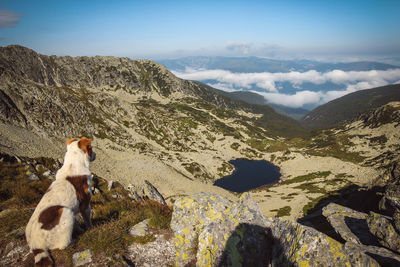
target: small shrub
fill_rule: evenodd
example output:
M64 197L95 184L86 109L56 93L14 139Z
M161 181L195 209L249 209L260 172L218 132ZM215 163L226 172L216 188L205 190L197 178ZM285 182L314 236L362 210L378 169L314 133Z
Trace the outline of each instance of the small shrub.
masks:
M277 212L276 217L290 216L291 208L290 206L286 206L279 209L275 209L270 211L274 211Z

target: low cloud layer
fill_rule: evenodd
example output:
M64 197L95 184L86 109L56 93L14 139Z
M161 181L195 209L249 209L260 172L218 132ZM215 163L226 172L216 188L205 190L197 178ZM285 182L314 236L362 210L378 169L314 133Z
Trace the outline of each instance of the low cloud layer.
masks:
M0 29L3 28L10 28L15 27L18 23L21 16L21 15L8 10L1 10L0 8Z
M224 70L200 70L186 69L186 72L173 72L177 76L184 79L203 81L215 81L217 82L208 84L214 87L225 91L246 90L251 90L257 87L265 90L265 92L255 92L264 96L267 101L274 103L292 107L301 107L308 104L315 105L321 104L355 91L377 87L400 82L400 69L361 71L349 71L335 70L323 73L313 70L305 72L269 73L270 72L256 73L234 73ZM343 90L325 91L316 91L302 90L303 83L310 83L323 86L327 82L339 85ZM279 92L279 86L276 84L280 82L287 82L291 83L293 87L300 89L294 94L284 94Z

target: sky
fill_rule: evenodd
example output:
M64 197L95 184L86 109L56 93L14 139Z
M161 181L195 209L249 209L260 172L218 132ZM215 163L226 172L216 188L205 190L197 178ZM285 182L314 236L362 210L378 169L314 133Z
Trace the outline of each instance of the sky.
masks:
M170 0L166 1L142 0L120 1L88 0L84 1L0 0L0 45L19 44L30 48L42 54L79 56L108 55L136 58L171 58L196 55L248 56L252 55L273 58L297 58L351 60L376 57L400 57L400 0L357 0L282 1L212 1Z

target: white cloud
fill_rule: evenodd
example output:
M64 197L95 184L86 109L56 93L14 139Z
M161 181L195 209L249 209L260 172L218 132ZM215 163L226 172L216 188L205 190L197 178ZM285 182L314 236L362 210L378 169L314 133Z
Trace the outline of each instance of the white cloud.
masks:
M11 28L16 26L19 21L21 15L8 10L1 10L0 8L0 28Z
M233 92L238 90L234 88L233 87L231 84L222 83L208 83L206 84L214 88L222 90L228 92Z
M321 99L323 96L321 92L315 92L306 90L304 91L299 91L292 95L277 93L268 93L258 92L252 91L255 93L257 93L263 96L267 101L271 103L278 104L291 107L301 107L306 104L313 104L318 103L322 100Z
M361 71L349 71L335 70L323 73L313 70L305 72L298 72L294 71L285 73L271 73L267 72L259 73L234 73L224 70L202 70L186 69L186 72L173 72L177 76L184 79L203 81L210 80L214 80L217 82L209 85L222 90L228 91L241 90L245 89L250 90L254 87L265 89L267 92L255 92L262 95L267 101L292 107L300 107L307 104L322 104L355 91L377 87L400 82L400 69ZM301 90L302 83L310 83L320 85L328 82L344 86L345 90L336 90L324 92L318 91ZM275 84L278 82L290 82L294 88L298 88L300 90L291 95L279 93L279 87Z

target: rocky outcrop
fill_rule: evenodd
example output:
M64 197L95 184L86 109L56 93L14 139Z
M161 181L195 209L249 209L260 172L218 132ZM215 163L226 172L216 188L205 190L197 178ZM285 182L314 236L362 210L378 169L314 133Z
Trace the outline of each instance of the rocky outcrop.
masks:
M272 266L380 266L376 261L367 255L355 249L348 248L343 244L316 230L310 227L304 226L292 221L287 221L280 219L275 219L271 225L272 233L275 240L273 249Z
M371 128L376 128L384 124L391 123L396 123L396 125L400 125L400 107L399 102L389 102L389 103L380 107L364 113L359 116L358 120L360 120L363 122L364 126L367 126Z
M382 215L373 212L372 211L366 220L370 231L378 240L381 245L394 251L400 252L400 237L399 233L395 229L392 223L392 219Z
M355 266L379 266L375 260L366 254L352 247L347 247L339 242L312 228L304 226L292 221L279 219L269 220L264 217L256 205L245 193L238 202L231 202L221 196L203 193L192 196L181 198L175 202L171 226L174 233L176 252L176 265L181 267L191 263L197 266L320 266L344 266L348 265Z
M362 213L340 205L332 203L327 206L323 208L322 214L326 217L328 221L340 236L347 241L358 244L378 245L376 238L370 233L366 220L369 214Z
M269 233L267 229L263 227L267 222L253 201L246 195L242 196L238 202L232 203L228 200L220 196L206 193L202 193L189 197L182 198L174 202L174 211L171 223L171 228L174 232L174 236L176 249L176 265L183 266L191 262L195 261L198 266L217 266L223 264L229 265L234 264L241 264L244 266L263 266L270 260L268 255Z
M145 184L143 185L138 185L140 186L129 184L127 189L131 192L130 197L136 201L141 201L149 199L153 200L160 203L166 206L166 202L163 196L159 192L156 187L152 185L149 181L145 180Z
M400 264L399 245L400 236L396 231L392 223L392 218L372 212L369 214L362 213L334 203L332 203L323 208L323 214L327 219L338 234L346 241L346 248L351 248L357 251L362 251L372 257L383 266L395 266Z

